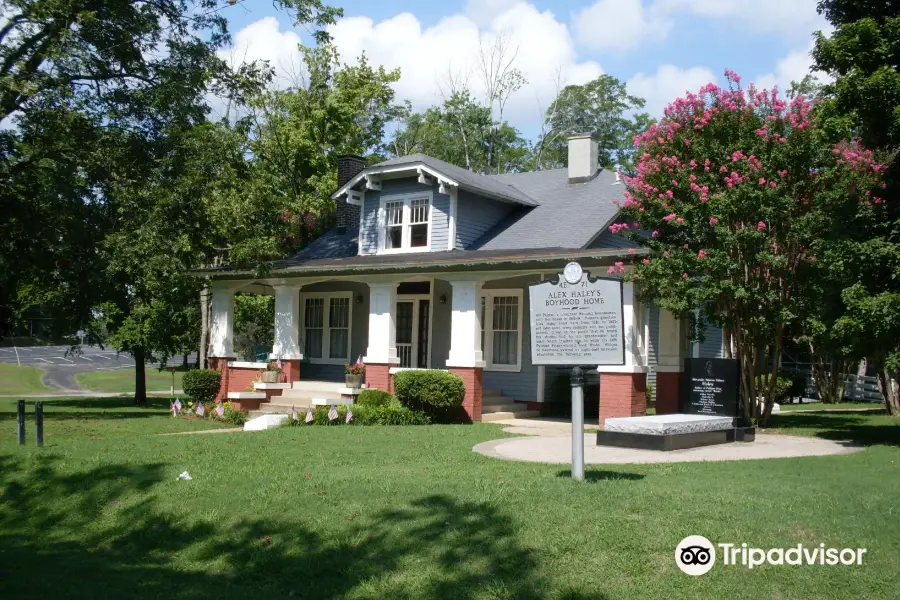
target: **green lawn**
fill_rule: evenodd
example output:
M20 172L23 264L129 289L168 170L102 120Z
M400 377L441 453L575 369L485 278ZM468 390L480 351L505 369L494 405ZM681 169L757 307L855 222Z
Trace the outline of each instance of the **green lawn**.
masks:
M837 404L826 404L818 402L817 403L801 404L780 404L781 411L817 411L840 410L840 411L857 409L880 410L884 408L883 403L863 402L845 402Z
M44 371L36 367L24 366L20 367L14 364L4 363L0 363L0 395L25 394L52 392L52 390L43 385L42 378Z
M100 392L134 392L135 388L134 380L135 374L133 369L116 369L81 373L76 375L76 382L85 389ZM146 386L147 391L170 391L172 384L172 375L170 371L160 371L152 367L145 370ZM175 390L180 389L184 371L175 371Z
M164 403L147 410L121 406L122 399L47 401L47 445L42 449L14 446L12 402L0 400L0 564L0 597L7 598L437 598L456 599L550 598L588 600L631 598L896 598L900 593L900 519L896 505L900 490L900 422L880 414L775 414L772 425L783 431L860 441L872 446L854 455L746 462L589 466L586 483L571 482L565 466L497 461L471 452L473 444L503 436L497 425L406 427L297 427L252 434L234 433L188 436L152 435L209 424L166 416ZM768 548L803 544L869 548L864 565L858 567L790 566L749 569L719 566L698 579L683 575L674 565L674 547L687 534ZM193 481L175 480L186 469Z

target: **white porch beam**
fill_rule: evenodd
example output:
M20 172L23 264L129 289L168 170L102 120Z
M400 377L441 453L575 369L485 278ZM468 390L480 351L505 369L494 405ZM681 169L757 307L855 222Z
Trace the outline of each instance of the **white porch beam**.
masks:
M484 367L483 353L481 345L480 300L481 281L473 280L458 280L449 282L452 288L451 344L447 367Z
M396 345L396 328L395 324L396 310L395 294L396 286L395 282L387 283L370 283L369 310L368 346L364 362L370 364L390 364L399 365L400 361L398 357Z
M211 297L210 308L211 312L210 327L210 343L207 357L222 358L236 358L233 348L234 304L234 288L211 288Z
M625 357L625 365L598 366L597 371L607 373L638 373L647 371L647 366L645 358L646 354L643 347L646 342L643 335L644 331L641 316L644 308L638 303L634 283L629 281L623 281L623 314Z
M284 284L274 285L275 297L275 305L274 342L270 359L299 360L303 357L298 345L299 333L299 293L300 286Z

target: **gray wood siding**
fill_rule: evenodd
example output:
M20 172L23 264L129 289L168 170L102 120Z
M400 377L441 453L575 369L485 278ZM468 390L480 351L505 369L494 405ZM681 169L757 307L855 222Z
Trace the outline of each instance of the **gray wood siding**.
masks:
M700 343L699 354L699 358L719 358L723 357L722 347L723 333L720 328L707 325L704 330L705 340Z
M637 247L639 244L627 239L620 235L614 234L607 229L607 230L601 233L588 247L592 249L617 249Z
M531 363L530 333L529 313L530 307L528 291L528 283L539 281L540 277L536 275L525 276L488 282L483 286L483 290L498 289L519 289L523 290L522 317L522 347L521 368L520 372L490 371L485 369L483 373L483 385L485 389L497 389L502 391L504 395L520 401L535 401L537 397L538 368Z
M467 249L486 232L508 216L513 209L510 205L482 197L463 190L459 190L457 200L456 225L456 248L461 249Z
M448 195L439 193L437 185L428 186L421 184L414 178L399 179L382 181L382 191L366 190L362 213L363 217L362 229L360 233L362 241L362 254L375 254L378 249L378 210L383 196L430 191L433 197L432 214L432 237L430 246L432 251L440 251L447 250L448 242L450 199Z

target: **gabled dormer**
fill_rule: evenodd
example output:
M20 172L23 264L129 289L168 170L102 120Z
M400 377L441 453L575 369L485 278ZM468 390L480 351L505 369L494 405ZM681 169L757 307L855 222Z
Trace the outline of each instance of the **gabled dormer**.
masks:
M540 205L537 201L513 186L424 155L417 154L386 161L361 171L347 181L333 196L338 202L339 227L343 216L346 229L357 225L347 221L358 220L357 250L359 255L379 255L430 252L467 249L485 233L515 212L530 209Z

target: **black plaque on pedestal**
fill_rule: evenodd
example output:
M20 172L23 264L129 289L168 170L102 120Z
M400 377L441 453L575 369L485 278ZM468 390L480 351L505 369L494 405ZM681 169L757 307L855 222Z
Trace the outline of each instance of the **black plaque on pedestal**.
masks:
M686 359L682 413L736 418L739 414L739 361L735 359L692 358Z

